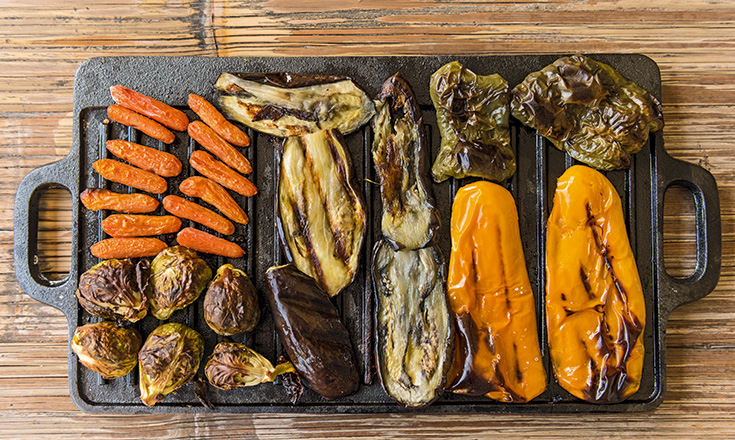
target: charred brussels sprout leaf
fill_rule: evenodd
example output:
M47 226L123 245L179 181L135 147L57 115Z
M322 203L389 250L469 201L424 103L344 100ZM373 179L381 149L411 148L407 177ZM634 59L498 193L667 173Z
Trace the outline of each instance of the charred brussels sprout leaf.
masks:
M175 246L164 249L156 256L151 265L148 287L146 292L151 304L151 312L158 320L167 320L174 311L185 308L196 300L200 294L207 286L212 277L212 271L204 260L200 259L195 251L182 246Z
M127 375L136 365L138 361L137 355L142 343L142 338L135 329L118 327L115 323L104 321L97 323L89 324L78 327L75 332L71 344L71 349L78 357L80 362L86 367L98 373L105 379L113 379Z
M148 300L142 292L145 286L140 286L139 280L144 280L147 276L148 260L141 260L136 267L128 260L109 259L99 263L81 275L76 296L84 309L94 316L114 320L127 320L131 322L135 322L145 317L148 307Z
M575 159L602 170L626 169L630 167L631 155L640 151L651 133L662 129L664 124L661 105L655 97L607 65L579 55L557 59L553 64L527 76L524 81L513 89L511 107L513 116L551 141L558 149L566 152Z
M278 199L279 234L288 259L294 263L299 270L316 279L321 287L331 296L337 295L355 279L366 226L366 215L363 201L354 177L354 171L348 149L338 131L329 130L303 136L287 138L284 142L279 178Z
M333 399L350 395L357 391L359 384L358 372L351 342L347 330L340 320L338 312L323 290L318 286L315 280L302 273L292 265L269 268L265 275L269 286L268 298L275 325L284 348L294 366L307 386L326 398Z
M141 399L145 405L152 406L163 400L164 396L178 389L190 381L196 373L203 355L203 338L194 330L179 323L168 323L158 327L149 335L138 355L139 363Z
M437 246L429 247L413 251L405 250L395 251L383 240L376 244L373 258L372 277L376 299L375 345L377 368L382 385L388 395L403 406L414 408L428 405L441 395L450 364L453 345L453 325L446 297L444 273L444 260Z
M376 171L380 181L381 198L383 206L382 223L383 236L390 242L394 249L416 249L424 247L433 237L439 225L439 221L428 176L428 168L427 147L423 131L423 121L420 110L408 83L397 73L385 82L376 102L377 113L372 122L374 134L372 153Z
M205 373L210 384L220 389L231 390L247 386L251 386L267 382L272 382L278 375L296 371L290 362L280 363L275 367L263 356L244 345L231 342L222 342L216 346L205 367Z
M368 122L374 113L373 103L361 88L348 78L320 75L305 75L286 73L254 74L230 73L222 73L216 82L215 87L221 94L219 102L225 113L230 117L261 132L281 137L294 136L317 132L326 129L336 129L345 134L351 133L364 124Z
M496 181L502 181L512 176L516 169L515 157L510 146L509 117L509 85L500 75L479 76L455 61L443 66L430 77L430 95L437 113L437 121L442 137L441 147L432 168L432 173L436 182L441 182L450 177L459 178L470 176L481 177Z
M216 333L223 335L232 335L252 331L260 319L260 310L257 293L250 280L244 272L235 268L228 263L219 268L215 277L209 286L204 299L204 316L207 323Z

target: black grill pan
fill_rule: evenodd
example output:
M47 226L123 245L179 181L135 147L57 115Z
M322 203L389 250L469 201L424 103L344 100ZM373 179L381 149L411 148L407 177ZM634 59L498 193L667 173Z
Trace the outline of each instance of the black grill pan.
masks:
M92 170L92 162L108 155L103 145L107 139L128 139L177 154L185 165L181 176L169 179L169 193L178 194L178 183L195 172L188 165L188 155L198 146L184 133L177 133L177 140L169 147L122 125L105 123L105 107L113 103L108 88L119 83L185 110L191 119L194 115L185 106L189 92L213 99L213 83L222 71L258 72L283 71L350 76L372 96L376 96L383 81L398 71L411 84L422 109L433 159L440 141L435 115L428 93L429 77L437 68L455 59L479 74L500 73L513 86L562 55L523 56L467 56L276 58L110 57L89 59L77 69L74 86L74 145L68 157L34 170L23 179L16 194L14 223L15 269L20 285L31 297L62 310L68 319L70 339L77 325L98 321L79 307L74 295L79 274L99 261L89 253L89 246L105 237L99 223L108 213L87 211L78 200L79 193L88 187L106 187L123 193L129 188L102 179ZM721 230L718 192L714 178L703 168L671 158L665 151L662 133L655 133L641 152L634 156L631 170L606 173L621 196L631 245L636 256L647 308L644 342L646 353L640 390L624 403L597 405L578 400L558 386L551 375L543 310L545 227L557 179L574 161L542 138L511 119L511 137L518 164L517 173L506 183L516 200L529 275L534 290L544 359L549 381L548 390L528 404L502 404L483 397L473 398L447 394L421 412L614 412L651 410L663 401L666 385L665 329L669 313L677 306L703 297L716 287L721 266ZM380 233L380 200L370 157L372 135L368 126L346 138L368 207L368 230L357 280L334 301L352 337L364 381L357 395L329 402L307 389L298 405L291 405L281 384L275 383L226 392L210 388L210 398L217 411L237 413L270 412L340 413L417 412L401 408L385 395L373 374L371 326L372 320L372 294L368 278L368 255ZM238 225L235 237L247 251L244 259L205 258L214 269L227 260L246 271L260 293L263 318L254 333L233 337L273 360L282 354L264 296L266 268L285 262L278 240L275 216L276 151L273 138L250 131L253 145L245 150L255 170L252 176L260 192L255 198L236 197L251 218L249 226ZM69 383L72 399L83 411L101 413L165 413L209 411L200 406L189 384L151 409L140 402L136 369L126 377L108 381L80 366L75 355L69 351ZM38 199L44 188L63 187L72 193L72 266L67 280L49 281L40 272L38 262ZM666 188L676 184L690 189L696 202L697 264L693 275L683 280L669 277L663 265L663 201ZM657 64L643 55L590 55L595 59L606 62L661 100L661 81ZM453 194L470 179L433 185L442 221L438 241L446 256L450 255L449 222ZM185 310L176 312L169 321L185 323L199 331L205 339L205 357L221 339L205 325L200 300ZM146 336L161 322L149 315L135 326ZM174 245L174 236L163 236L164 240Z

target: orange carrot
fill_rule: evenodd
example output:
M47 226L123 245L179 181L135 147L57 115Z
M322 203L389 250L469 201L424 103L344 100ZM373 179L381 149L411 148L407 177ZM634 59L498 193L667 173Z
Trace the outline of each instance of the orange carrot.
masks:
M244 155L216 133L212 128L200 121L194 121L188 125L188 134L204 148L215 155L226 164L243 174L248 174L252 172L252 167L250 163Z
M210 103L204 98L195 94L190 94L188 98L188 105L201 119L206 124L210 127L219 135L231 144L241 147L247 147L250 143L250 139L248 135L231 123L227 121L223 115Z
M222 162L216 160L213 156L206 152L201 150L197 150L192 153L189 160L191 165L200 173L223 186L236 192L244 196L253 196L257 193L257 189L253 183Z
M128 88L121 85L117 85L110 88L111 94L116 103L122 106L153 119L158 122L173 130L182 131L186 130L189 121L187 116L183 112L157 100Z
M133 238L112 238L103 240L91 246L90 249L92 255L102 259L115 259L132 258L149 257L157 255L159 252L168 247L166 243L156 238L142 237L137 237Z
M176 156L166 152L134 143L122 140L108 140L105 147L114 155L146 171L152 172L164 177L171 177L176 176L181 173L182 165Z
M247 215L225 188L213 181L200 176L193 176L186 179L180 184L179 188L181 192L190 197L197 197L214 206L222 213L231 220L243 224L247 224L249 220Z
M157 235L174 233L180 230L181 226L181 221L178 217L172 216L139 215L125 214L113 214L104 219L101 224L103 230L109 235L113 237L133 237Z
M175 139L175 135L169 130L155 121L149 118L119 105L110 105L107 110L108 117L112 120L128 126L131 126L156 139L168 144L172 143Z
M147 192L159 194L165 192L167 188L167 184L166 180L157 175L123 163L112 159L102 159L93 163L93 168L106 179L115 182L127 185Z
M231 258L241 258L244 254L244 250L238 245L232 242L193 228L188 227L181 230L177 235L177 242L181 245L192 249L201 252L224 256Z
M105 189L90 188L83 191L80 195L80 199L86 208L94 211L106 209L129 213L145 213L154 211L158 206L159 202L155 199L147 195L138 193L130 194L121 194Z
M176 216L194 221L219 232L226 235L230 235L234 233L235 229L233 223L211 210L200 205L180 197L173 195L169 195L163 199L163 205L165 210Z

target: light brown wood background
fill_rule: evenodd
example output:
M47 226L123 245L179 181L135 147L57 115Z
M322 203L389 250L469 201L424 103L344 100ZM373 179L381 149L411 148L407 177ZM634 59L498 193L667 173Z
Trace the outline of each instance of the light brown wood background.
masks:
M733 232L735 185L735 2L724 0L607 0L494 2L409 0L199 1L52 0L0 1L0 438L236 438L479 438L505 435L515 438L735 438L735 238ZM82 414L71 402L67 387L67 330L64 315L27 297L14 278L12 208L16 185L29 170L65 156L72 145L72 77L78 64L88 57L104 55L191 55L214 56L278 55L493 54L579 52L640 52L653 58L662 68L666 147L673 156L704 166L716 176L722 205L723 265L719 287L706 298L677 310L670 318L668 330L668 391L665 403L652 413L611 415L248 415L98 416ZM693 270L692 199L682 190L667 194L666 261L672 272L681 275ZM42 221L43 263L51 273L69 265L69 198L56 191L44 198Z

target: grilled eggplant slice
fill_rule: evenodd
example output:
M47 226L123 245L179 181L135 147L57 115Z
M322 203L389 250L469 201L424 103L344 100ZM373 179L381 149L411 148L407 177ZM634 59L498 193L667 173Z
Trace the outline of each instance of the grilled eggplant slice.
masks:
M539 134L547 138L558 148L581 162L602 170L626 169L630 167L630 156L640 151L647 140L650 132L656 132L664 127L661 105L655 97L607 65L579 55L557 59L553 64L527 76L524 81L513 89L511 107L513 116L529 127L537 129Z
M314 278L330 297L338 294L355 279L359 257L365 233L366 217L364 203L355 183L350 156L337 129L284 139L279 178L279 234L288 259L301 271Z
M482 395L504 402L528 402L546 390L546 374L543 366L537 331L534 296L527 273L520 235L516 207L511 194L498 184L481 181L463 187L457 192L452 209L451 227L452 243L448 280L449 299L457 324L455 356L448 377L447 389L456 393L474 396Z
M437 245L417 250L404 250L394 251L384 239L376 244L373 256L372 278L376 301L375 351L378 374L384 389L389 396L405 407L415 408L428 405L441 395L451 360L453 345L453 324L446 296L444 259Z
M267 269L266 276L268 284L267 295L276 328L287 354L306 385L327 399L334 399L350 395L356 392L359 385L358 370L348 332L340 320L338 312L325 293L314 280L301 272L291 264Z
M261 132L281 137L296 136L328 129L336 129L345 134L352 133L370 120L375 111L373 103L363 90L349 78L323 75L306 75L287 73L245 74L241 73L221 73L215 84L215 88L221 92L219 103L227 116Z
M546 305L550 353L555 376L562 387L578 398L601 404L620 402L635 393L640 385L644 354L643 337L646 313L643 292L635 260L629 243L620 199L614 187L601 173L584 166L572 166L559 178L547 230L547 282Z
M412 250L422 248L430 242L439 226L439 221L428 175L427 145L423 131L423 122L422 115L409 84L397 73L385 82L376 102L376 115L372 122L374 133L372 152L376 172L380 180L380 188L383 207L382 224L383 235L395 250L402 249Z
M459 179L469 176L481 177L496 181L502 181L512 176L516 168L515 156L510 146L509 117L509 85L500 75L479 76L467 69L458 62L454 61L442 67L431 76L430 85L430 95L437 113L437 121L442 137L441 147L432 168L432 172L435 182L441 182L452 176Z

